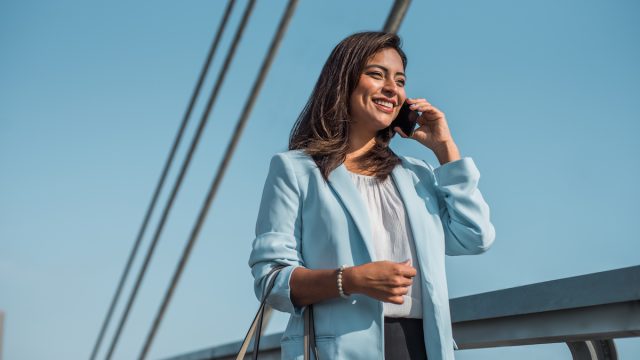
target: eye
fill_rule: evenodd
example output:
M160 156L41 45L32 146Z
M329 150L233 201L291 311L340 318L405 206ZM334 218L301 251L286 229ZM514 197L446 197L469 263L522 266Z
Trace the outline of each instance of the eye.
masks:
M383 74L379 72L371 72L367 73L367 74L373 77L379 79L377 78L381 79L383 78Z
M397 82L398 85L404 87L405 85L405 80L403 79L398 79Z

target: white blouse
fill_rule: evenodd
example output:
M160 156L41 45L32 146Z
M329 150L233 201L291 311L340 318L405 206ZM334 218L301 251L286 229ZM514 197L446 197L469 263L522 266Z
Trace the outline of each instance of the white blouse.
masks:
M385 260L401 262L411 258L411 265L417 269L418 265L414 242L409 222L406 216L404 205L390 175L383 181L379 181L375 177L349 172L356 186L360 192L368 208L376 255L378 260ZM421 278L419 271L413 279L413 283L404 297L404 303L399 305L383 302L384 316L393 317L422 318L421 293Z

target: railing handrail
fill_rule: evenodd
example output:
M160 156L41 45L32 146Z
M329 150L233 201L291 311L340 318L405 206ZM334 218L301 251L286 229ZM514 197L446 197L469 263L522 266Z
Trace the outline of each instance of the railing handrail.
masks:
M450 299L454 337L460 349L464 349L558 342L570 342L608 339L622 337L640 336L640 265L531 284ZM241 342L237 341L174 357L167 360L221 359L236 354ZM270 352L279 351L282 333L275 333L261 338L261 351ZM512 331L517 328L524 331Z
M640 300L640 265L634 266L530 284L471 295L450 299L452 323L458 322L519 315L616 303Z

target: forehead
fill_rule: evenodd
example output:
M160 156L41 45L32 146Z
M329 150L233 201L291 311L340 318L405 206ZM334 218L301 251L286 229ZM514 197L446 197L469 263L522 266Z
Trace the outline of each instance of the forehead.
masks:
M391 48L386 48L379 51L372 56L368 59L365 66L372 65L381 65L388 69L392 73L399 72L403 72L404 70L402 59L399 54L395 49Z

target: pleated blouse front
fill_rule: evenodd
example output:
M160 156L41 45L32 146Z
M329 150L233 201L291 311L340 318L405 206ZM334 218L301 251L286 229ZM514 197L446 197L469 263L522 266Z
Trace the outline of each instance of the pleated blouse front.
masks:
M418 267L414 241L403 203L390 175L383 181L379 181L375 177L349 172L355 184L362 196L368 209L377 259L400 262L410 259L413 267ZM400 305L383 302L384 316L395 317L422 318L421 291L421 281L419 272L413 279L413 283L404 297L404 303Z

